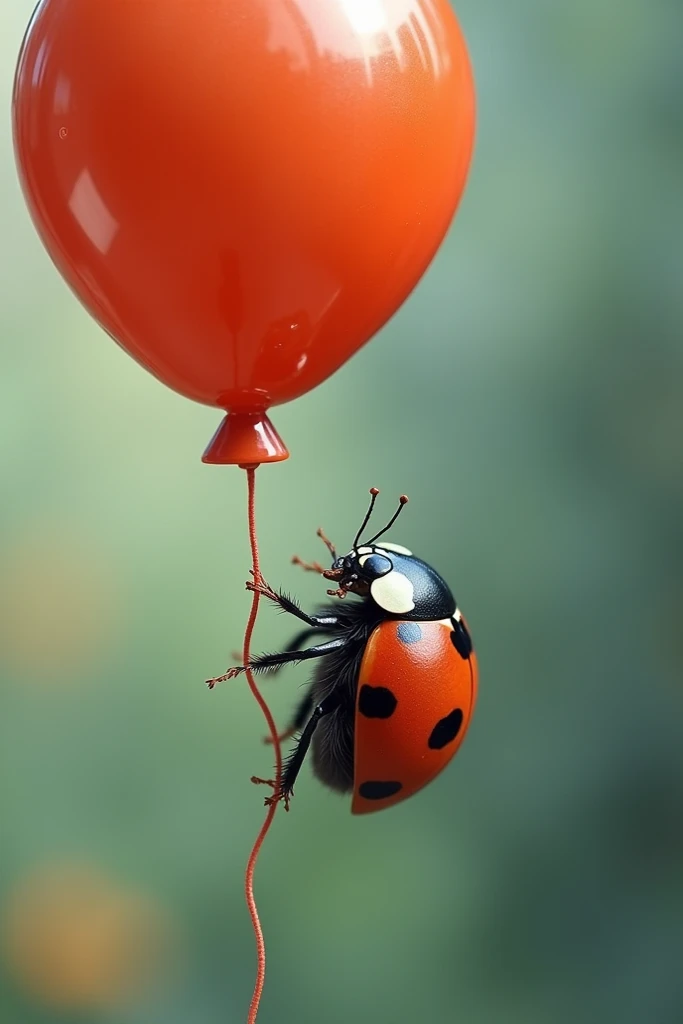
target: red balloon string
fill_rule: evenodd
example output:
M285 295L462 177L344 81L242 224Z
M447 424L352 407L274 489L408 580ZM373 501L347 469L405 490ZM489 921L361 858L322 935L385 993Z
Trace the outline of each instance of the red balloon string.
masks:
M265 980L266 956L264 938L253 890L254 871L261 848L276 813L277 802L268 805L267 815L250 854L245 873L245 894L256 941L257 953L257 976L248 1016L248 1024L255 1024ZM281 752L277 729L273 717L267 704L260 692L251 671L247 669L245 674L248 684L264 715L271 737L275 754L275 793L279 792L282 770ZM248 486L248 522L254 579L257 583L261 578L255 516L255 467L246 467ZM243 665L249 665L251 641L258 610L260 594L253 592L251 609L244 636L243 653Z

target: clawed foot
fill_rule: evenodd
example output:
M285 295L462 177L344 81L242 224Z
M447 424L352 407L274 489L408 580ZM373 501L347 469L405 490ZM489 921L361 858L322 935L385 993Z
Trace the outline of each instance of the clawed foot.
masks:
M285 811L289 813L290 805L290 794L280 791L279 793L275 792L277 783L273 780L266 780L252 775L251 782L258 785L266 785L272 788L274 792L272 796L264 798L264 806L275 806L281 801L283 802Z
M258 594L279 604L279 596L266 582L260 575L257 577L253 570L250 570L253 579L246 582L246 589L251 592Z
M206 680L207 687L211 690L219 683L227 681L235 678L245 671L245 666L234 666L221 676L211 678Z

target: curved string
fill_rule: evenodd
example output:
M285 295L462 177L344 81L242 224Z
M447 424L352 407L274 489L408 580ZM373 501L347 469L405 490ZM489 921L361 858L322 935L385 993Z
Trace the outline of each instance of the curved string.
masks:
M257 860L263 843L272 823L277 807L277 801L269 805L265 820L259 832L248 860L245 876L245 894L255 936L257 952L257 974L248 1016L247 1024L255 1024L265 981L266 957L264 938L253 890L254 873ZM271 737L275 754L275 793L279 792L282 773L282 759L277 729L271 712L260 692L251 671L247 669L245 673L248 684L264 715ZM255 517L255 467L245 467L247 472L248 494L248 513L249 535L254 578L256 583L261 580ZM258 610L260 596L258 592L253 592L251 609L244 635L243 654L243 665L249 665L251 641Z

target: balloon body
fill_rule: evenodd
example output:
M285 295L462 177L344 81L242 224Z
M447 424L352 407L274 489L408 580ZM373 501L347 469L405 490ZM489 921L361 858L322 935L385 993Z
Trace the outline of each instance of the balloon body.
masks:
M173 389L194 400L228 410L253 412L297 397L328 377L384 324L418 282L444 236L465 185L475 128L473 86L465 42L446 0L42 0L27 33L17 69L14 98L15 150L24 192L37 229L59 271L96 320L135 359Z

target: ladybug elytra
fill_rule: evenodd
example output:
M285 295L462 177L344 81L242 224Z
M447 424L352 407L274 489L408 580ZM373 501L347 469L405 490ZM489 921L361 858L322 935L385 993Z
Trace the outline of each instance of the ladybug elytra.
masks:
M286 652L257 656L248 665L255 673L275 671L285 664L320 659L315 674L282 740L299 733L298 743L284 762L280 792L270 799L289 801L299 772L310 747L315 776L334 791L352 794L352 814L374 812L400 802L420 790L445 768L460 746L467 731L476 701L478 671L469 631L448 585L433 568L400 545L377 542L393 525L408 499L402 495L397 512L382 530L365 543L360 540L372 514L378 490L372 488L370 505L350 551L341 558L322 530L318 531L333 559L329 569L294 558L295 562L335 583L336 589L327 591L330 596L357 600L328 602L310 616L294 600L258 579L246 584L306 624ZM330 638L309 648L303 646L316 636ZM243 665L230 670L224 678L232 678L245 670Z

